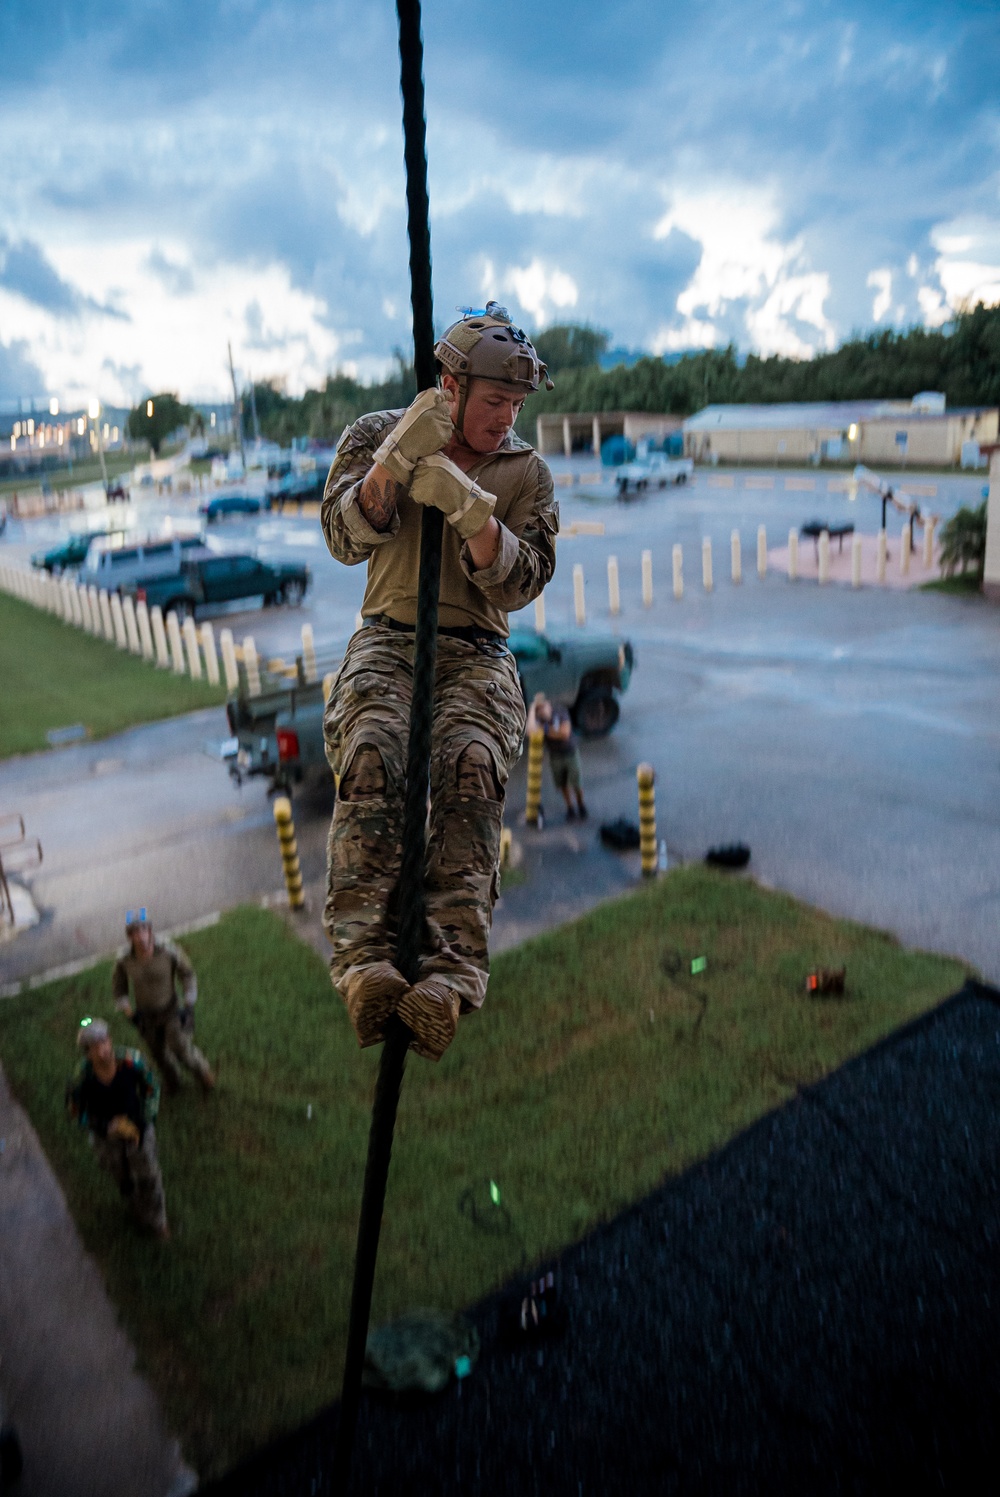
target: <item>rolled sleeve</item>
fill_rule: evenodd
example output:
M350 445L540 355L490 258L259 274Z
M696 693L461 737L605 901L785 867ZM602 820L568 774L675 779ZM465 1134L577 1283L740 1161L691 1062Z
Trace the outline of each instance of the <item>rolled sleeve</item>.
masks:
M340 519L351 548L368 554L374 548L391 540L399 532L400 524L398 512L393 514L389 527L382 531L376 531L365 518L357 502L363 480L350 487L340 500Z
M463 543L460 553L460 563L467 578L485 591L501 585L506 581L518 560L520 548L518 538L504 525L498 521L500 533L500 543L496 559L488 568L476 569L467 542Z

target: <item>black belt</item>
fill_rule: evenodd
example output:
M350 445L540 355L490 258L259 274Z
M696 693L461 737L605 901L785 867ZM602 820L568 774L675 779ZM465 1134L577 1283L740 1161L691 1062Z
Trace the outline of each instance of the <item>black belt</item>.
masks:
M504 636L476 625L451 627L439 626L437 631L439 635L460 639L477 646L481 645L507 647L507 641ZM399 632L415 633L415 625L402 622L384 614L380 614L363 618L363 627L381 625Z

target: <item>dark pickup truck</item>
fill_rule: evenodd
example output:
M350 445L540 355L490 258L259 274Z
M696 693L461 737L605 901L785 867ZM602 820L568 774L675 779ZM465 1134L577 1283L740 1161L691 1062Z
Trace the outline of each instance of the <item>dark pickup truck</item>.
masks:
M299 604L311 583L309 568L298 564L269 564L247 554L205 556L186 561L178 572L171 575L138 580L122 588L122 592L146 603L148 607L159 606L164 614L173 611L181 618L191 615L201 606L261 596L266 606L278 603Z

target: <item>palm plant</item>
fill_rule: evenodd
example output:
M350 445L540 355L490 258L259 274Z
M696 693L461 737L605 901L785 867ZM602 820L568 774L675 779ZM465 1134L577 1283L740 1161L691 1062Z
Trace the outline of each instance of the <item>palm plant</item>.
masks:
M957 572L964 575L972 570L980 584L983 580L986 548L986 521L987 501L983 500L979 506L971 509L963 505L942 527L940 560L942 574L950 578Z

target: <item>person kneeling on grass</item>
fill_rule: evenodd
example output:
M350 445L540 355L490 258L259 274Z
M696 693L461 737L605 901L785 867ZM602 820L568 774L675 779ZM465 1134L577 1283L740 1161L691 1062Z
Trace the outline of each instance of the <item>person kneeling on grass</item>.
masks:
M113 1046L107 1024L103 1020L84 1018L78 1032L78 1045L83 1054L76 1072L67 1088L67 1107L72 1119L88 1131L100 1164L113 1176L123 1196L129 1199L138 1222L164 1240L169 1237L162 1178L156 1150L154 1122L159 1106L159 1085L152 1070L138 1050Z

